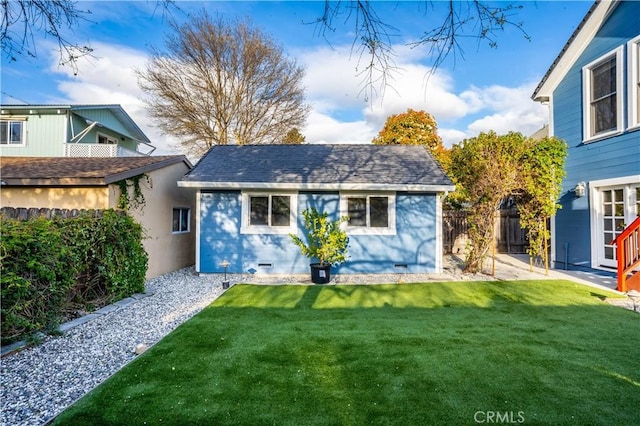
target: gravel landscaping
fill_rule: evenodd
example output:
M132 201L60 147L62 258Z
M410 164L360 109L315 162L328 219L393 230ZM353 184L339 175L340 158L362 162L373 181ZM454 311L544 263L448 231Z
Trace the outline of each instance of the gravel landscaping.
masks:
M41 344L29 347L5 356L0 360L2 383L0 394L1 410L0 425L40 425L46 423L78 399L112 375L136 357L135 348L140 344L151 346L214 300L223 292L220 275L198 276L191 267L148 280L146 287L146 293L133 298L130 303L111 305L104 313L66 331L63 335L46 337Z

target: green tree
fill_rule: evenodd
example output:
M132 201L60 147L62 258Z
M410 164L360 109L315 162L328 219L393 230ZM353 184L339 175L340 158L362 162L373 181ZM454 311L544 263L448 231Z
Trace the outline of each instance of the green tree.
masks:
M422 110L418 111L409 108L406 112L389 116L380 132L372 141L373 144L382 145L424 145L441 164L446 163L448 154L442 143L441 139L437 132L437 122L431 114Z
M281 144L301 144L305 142L306 138L297 128L293 128L288 132L287 133L282 140Z
M545 242L549 236L545 226L547 219L553 215L558 207L557 202L561 188L561 182L564 175L564 163L566 155L566 144L556 138L546 138L540 141L525 137L519 133L511 132L505 135L498 135L494 132L488 132L454 145L450 153L450 160L447 171L456 184L456 190L453 195L459 203L466 205L469 211L469 242L466 255L466 271L471 272L481 271L484 260L494 241L494 227L495 215L500 205L509 196L515 197L521 216L522 226L527 229L530 241L529 255L534 256L546 254Z

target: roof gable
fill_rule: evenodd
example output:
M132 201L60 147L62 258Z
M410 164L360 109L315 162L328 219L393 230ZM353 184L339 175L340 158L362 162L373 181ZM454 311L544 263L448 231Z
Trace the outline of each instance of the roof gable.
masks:
M574 32L564 46L534 91L531 97L534 101L541 102L548 102L552 93L595 36L606 20L619 4L619 1L603 0L596 0Z
M112 157L0 157L0 175L3 185L38 186L88 186L105 185L163 168L183 161L187 167L191 168L190 162L183 156L168 156Z
M179 186L218 189L348 190L395 190L441 192L454 190L453 183L424 147L403 145L303 145L270 145L214 146L179 183Z

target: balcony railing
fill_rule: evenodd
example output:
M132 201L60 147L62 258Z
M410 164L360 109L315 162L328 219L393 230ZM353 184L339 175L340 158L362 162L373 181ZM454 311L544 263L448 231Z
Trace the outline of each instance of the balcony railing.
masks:
M68 143L65 146L65 157L119 157L140 156L144 156L145 154L122 147L116 144L102 144Z

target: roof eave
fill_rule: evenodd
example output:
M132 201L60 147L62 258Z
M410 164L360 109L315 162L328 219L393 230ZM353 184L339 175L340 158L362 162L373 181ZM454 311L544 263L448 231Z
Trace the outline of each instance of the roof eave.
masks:
M616 0L612 1L606 0L604 1L596 1L589 10L581 22L565 44L560 52L532 94L531 99L537 102L548 102L554 90L580 55L599 29L601 24L606 18L618 5L619 1Z
M434 192L438 193L447 192L451 192L455 190L455 185L437 184L387 184L365 183L276 183L254 182L220 182L186 181L178 181L178 187L217 190L266 190L289 191L307 191L311 190L334 191L391 191L414 192Z

